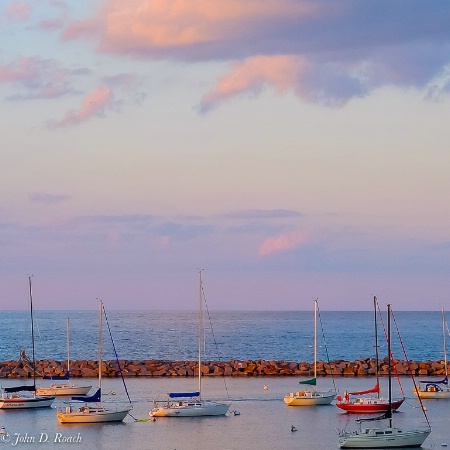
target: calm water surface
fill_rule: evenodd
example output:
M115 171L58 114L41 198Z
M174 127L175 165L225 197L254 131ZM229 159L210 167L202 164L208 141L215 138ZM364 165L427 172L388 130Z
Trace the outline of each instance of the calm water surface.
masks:
M323 450L336 449L338 445L336 429L356 429L355 417L341 412L335 405L319 407L288 407L282 400L284 395L297 389L297 378L226 378L226 388L223 379L204 379L204 396L232 401L231 410L239 410L241 414L237 416L193 418L159 418L154 422L135 422L130 416L121 424L59 425L53 408L31 411L0 411L0 425L4 426L11 435L33 436L38 440L42 432L50 438L48 443L22 443L15 446L19 448L105 449L168 450L192 450L197 449L240 450L244 448L255 448L263 450L288 450L293 449ZM195 389L196 383L195 379L132 379L126 380L134 405L132 413L135 418L146 420L155 398L164 398L165 393L174 390ZM440 448L443 443L450 443L450 431L448 425L448 415L450 401L427 401L428 414L434 431L423 446L427 449ZM410 379L404 379L403 384L408 399L394 416L395 424L415 427L424 423L417 400L411 396L412 390ZM373 379L339 379L335 381L340 392L346 389L357 390L373 385ZM106 395L105 400L119 402L126 399L119 379L104 381L104 392L116 391L116 396ZM57 432L65 436L81 436L81 443L71 444L53 443ZM319 388L326 390L333 387L331 379L319 379ZM382 388L386 393L386 380L382 379ZM291 424L298 428L297 432L291 432ZM9 448L11 444L2 443L0 447ZM263 389L264 384L268 385L268 390Z

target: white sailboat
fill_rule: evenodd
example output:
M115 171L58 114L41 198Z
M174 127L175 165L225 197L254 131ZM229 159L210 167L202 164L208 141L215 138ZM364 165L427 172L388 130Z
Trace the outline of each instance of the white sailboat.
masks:
M301 384L309 387L305 390L290 394L284 397L284 402L290 406L305 406L328 405L334 400L336 393L330 390L325 392L316 390L317 372L317 319L318 301L316 298L314 301L314 377L315 378L299 382Z
M341 431L339 434L339 440L340 448L358 448L362 449L379 448L397 448L420 447L431 432L430 426L426 429L410 429L396 428L392 426L392 400L391 375L392 359L390 343L391 339L390 321L391 311L391 305L388 303L388 329L387 333L388 351L389 408L384 415L377 418L369 419L358 419L357 421L360 425L362 422L373 421L388 420L388 426L384 428L375 427L363 428L360 426L359 430L352 432Z
M195 392L169 393L167 401L162 401L154 400L155 406L148 414L153 417L189 417L212 416L224 416L229 411L230 403L205 400L201 398L202 376L201 366L202 352L201 354L203 331L203 319L202 315L203 307L203 295L202 272L200 269L200 291L199 295L200 299L199 312L199 329L198 352L198 391Z
M73 403L57 409L57 418L60 423L93 423L114 422L123 421L132 408L131 404L127 406L117 405L110 403L101 403L102 364L102 331L103 303L100 299L99 330L99 387L97 391L93 396L84 398L82 397L74 397L73 401L82 401L85 403L80 407L75 407ZM97 402L92 406L86 402Z
M92 385L88 385L82 386L72 384L72 383L65 382L63 383L54 383L48 386L37 388L36 393L43 396L63 396L82 395L86 395L92 387ZM67 320L67 373L63 376L44 377L44 379L61 380L69 380L70 376L70 322L68 317Z
M442 321L443 343L444 357L445 375L444 379L438 381L432 380L426 380L420 381L424 386L417 386L414 390L415 394L419 396L422 399L450 399L450 388L448 384L447 352L446 349L446 336L448 331L447 329L445 317L444 307L442 307Z
M29 294L30 302L31 324L32 343L33 375L33 385L27 385L4 388L0 400L0 409L26 409L35 408L50 407L55 399L55 396L44 396L36 395L36 371L35 356L34 333L34 325L33 310L32 293L31 276L29 276Z

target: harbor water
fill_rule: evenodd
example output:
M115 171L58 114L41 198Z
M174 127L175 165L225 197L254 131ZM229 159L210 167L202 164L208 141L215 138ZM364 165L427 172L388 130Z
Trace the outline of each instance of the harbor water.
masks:
M177 418L159 418L152 422L148 415L155 399L163 400L168 392L196 390L196 378L164 377L160 378L132 377L125 380L133 405L132 414L119 424L57 424L55 408L64 405L64 399L57 398L52 408L16 411L0 410L0 424L8 435L0 435L0 448L50 448L165 450L216 449L220 450L249 448L285 450L296 449L326 450L338 448L338 429L356 430L355 416L343 413L334 404L320 407L288 407L283 400L284 396L299 389L298 377L204 377L202 392L204 397L231 402L230 411L239 411L239 415L229 414L223 417ZM210 312L211 322L206 321L205 350L207 358L213 360L250 359L313 361L313 313L308 311L289 312ZM109 311L108 320L119 357L125 359L194 360L197 356L197 312ZM98 359L98 338L97 311L35 311L36 358L64 360L66 356L66 318L70 317L71 355L73 359ZM368 312L321 312L319 324L319 359L340 359L351 360L374 356L373 313ZM440 311L432 312L394 312L408 358L419 361L443 359L442 333ZM4 311L0 317L0 360L17 360L21 348L31 355L29 314L25 311ZM429 449L450 444L448 417L450 400L425 402L433 432L422 448ZM410 378L402 377L402 383L406 401L394 416L394 425L409 427L422 426L426 424ZM318 390L337 389L338 393L369 388L376 382L373 378L327 378L318 379ZM127 399L121 379L103 379L104 401L126 404ZM104 359L111 359L114 355L106 327L104 333ZM393 329L394 357L403 359L403 350ZM383 327L380 322L380 356L384 358L386 351ZM19 384L19 380L0 379L2 387ZM387 396L387 378L381 378L382 393ZM400 387L394 383L394 395L400 394ZM97 379L88 379L94 387ZM73 379L75 383L88 380Z
M318 407L288 407L283 400L283 396L298 389L298 380L292 377L238 378L225 378L226 388L223 379L205 378L203 389L205 397L231 401L230 411L239 411L240 415L228 415L224 417L177 418L157 418L155 422L149 421L148 411L152 408L154 399L164 399L167 392L196 388L196 380L192 378L127 379L127 387L133 402L132 414L137 421L128 416L122 424L57 424L55 408L45 408L41 410L15 411L0 410L0 423L12 437L10 442L0 443L0 448L9 448L17 441L16 448L100 449L171 450L240 450L244 448L256 448L262 450L329 450L338 448L337 429L355 430L358 426L355 422L355 416L344 413L334 405ZM425 402L433 432L422 447L426 449L439 448L444 443L450 444L450 431L448 425L449 400ZM394 425L412 427L425 425L417 400L412 394L412 384L406 377L402 381L407 399L398 412L394 414ZM106 401L125 402L126 398L121 381L117 379L105 379L103 385ZM335 380L339 391L365 389L374 383L374 379L340 378ZM317 387L324 390L333 388L332 380L320 378ZM79 442L65 443L61 440L78 438ZM382 391L386 393L386 380L382 378ZM63 405L63 400L57 399L53 406ZM36 438L28 442L22 442L27 438ZM297 431L290 431L293 424ZM38 442L47 437L47 442ZM112 390L117 395L109 395ZM90 380L95 386L96 380ZM398 394L398 387L393 390Z

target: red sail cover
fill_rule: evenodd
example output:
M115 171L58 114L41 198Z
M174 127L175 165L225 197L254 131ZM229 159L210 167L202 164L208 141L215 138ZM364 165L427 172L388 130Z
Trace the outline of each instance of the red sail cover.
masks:
M350 395L360 395L374 393L379 393L380 391L379 383L374 386L374 388L368 390L356 392L349 392Z

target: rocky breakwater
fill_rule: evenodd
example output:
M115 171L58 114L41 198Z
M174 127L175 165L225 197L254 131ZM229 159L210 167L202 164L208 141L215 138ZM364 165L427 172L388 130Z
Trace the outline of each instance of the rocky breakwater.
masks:
M308 362L297 362L266 360L231 360L226 362L208 361L203 362L201 369L203 376L232 376L239 377L270 376L303 376L308 377L313 375L313 364ZM124 377L189 377L198 376L198 361L188 361L142 360L137 361L127 360L121 360L120 364ZM374 376L376 372L376 361L372 359L363 359L355 361L335 360L329 363L321 361L317 363L317 376L360 377ZM407 375L411 373L418 376L441 376L445 374L444 361L408 362L397 360L393 363L395 371L398 375ZM33 370L30 364L25 364L14 361L0 362L0 378L33 378ZM70 372L72 377L96 377L98 373L98 361L92 360L78 360L71 362ZM67 363L53 360L36 361L36 374L39 378L45 375L63 375L66 371ZM102 377L120 377L120 371L116 360L105 360L102 365ZM388 359L379 360L379 369L380 375L388 375Z

